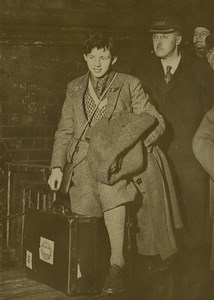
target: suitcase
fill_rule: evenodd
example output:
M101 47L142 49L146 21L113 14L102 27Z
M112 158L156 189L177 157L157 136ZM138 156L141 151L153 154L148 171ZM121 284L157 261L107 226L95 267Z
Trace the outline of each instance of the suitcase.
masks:
M63 214L58 212L38 210L32 209L26 213L25 219L24 236L24 246L26 270L26 276L30 278L46 284L69 295L90 295L97 294L101 291L108 267L109 262L110 248L107 232L102 218L90 217L84 217L72 214Z

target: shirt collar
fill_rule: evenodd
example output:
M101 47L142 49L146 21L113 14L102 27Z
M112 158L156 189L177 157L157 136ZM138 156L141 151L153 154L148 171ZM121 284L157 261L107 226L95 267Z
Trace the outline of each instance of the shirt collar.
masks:
M171 72L173 74L174 74L180 62L181 56L180 52L178 56L177 57L177 58L174 59L173 62L170 63L170 64L165 61L166 60L161 59L162 67L163 65L164 72L166 75L166 70L167 66L171 66L172 67Z
M115 75L115 71L111 71L104 76L105 77L100 78L96 78L90 74L90 78L92 85L95 90L97 90L98 86L102 86L100 93L106 88L111 81L114 75Z
M103 85L107 82L109 75L109 73L105 75L105 76L101 78L98 78L94 77L90 72L90 78L93 86L96 86L98 82Z

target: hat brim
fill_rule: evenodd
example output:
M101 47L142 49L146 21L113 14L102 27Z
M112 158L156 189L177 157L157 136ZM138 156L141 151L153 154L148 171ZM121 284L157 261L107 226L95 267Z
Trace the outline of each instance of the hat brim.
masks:
M151 33L173 33L177 31L180 31L172 28L170 29L159 28L152 28L148 31Z

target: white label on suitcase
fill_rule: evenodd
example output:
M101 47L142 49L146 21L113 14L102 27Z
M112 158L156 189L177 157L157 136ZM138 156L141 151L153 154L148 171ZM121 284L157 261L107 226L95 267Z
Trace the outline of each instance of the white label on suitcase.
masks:
M26 266L31 269L32 269L32 253L30 251L26 250Z
M45 262L53 265L54 247L54 242L41 236L40 239L39 257L39 259L45 261Z

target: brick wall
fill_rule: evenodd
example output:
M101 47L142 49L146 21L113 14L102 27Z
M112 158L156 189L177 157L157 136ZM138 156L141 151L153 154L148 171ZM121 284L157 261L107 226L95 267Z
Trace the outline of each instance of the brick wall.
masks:
M80 57L76 54L77 50L69 47L58 47L43 45L9 45L2 44L0 48L0 69L1 73L0 88L1 97L0 108L0 166L3 166L6 161L14 161L38 163L48 163L50 159L54 132L58 121L62 103L64 99L64 95L67 82L76 76L81 73L80 68L81 68Z

